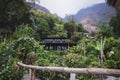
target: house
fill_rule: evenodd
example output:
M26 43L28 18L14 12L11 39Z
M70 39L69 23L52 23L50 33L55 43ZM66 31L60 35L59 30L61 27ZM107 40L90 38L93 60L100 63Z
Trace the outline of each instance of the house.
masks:
M45 38L43 39L42 40L42 44L46 45L45 46L45 50L60 50L58 51L66 50L70 47L74 46L75 45L77 44L74 42L67 41L69 40L66 38Z

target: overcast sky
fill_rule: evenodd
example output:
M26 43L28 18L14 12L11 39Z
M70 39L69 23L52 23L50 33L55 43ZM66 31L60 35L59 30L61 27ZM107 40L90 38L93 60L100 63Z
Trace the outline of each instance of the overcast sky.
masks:
M102 3L106 1L104 0L40 0L40 5L41 5L47 8L47 10L48 8L50 12L54 14L55 12L58 16L63 17L68 14L68 15L71 14L76 14L80 9L88 7L98 3Z

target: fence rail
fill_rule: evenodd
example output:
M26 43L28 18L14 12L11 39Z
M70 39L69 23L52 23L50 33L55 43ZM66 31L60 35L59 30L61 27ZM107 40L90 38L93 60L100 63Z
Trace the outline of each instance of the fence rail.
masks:
M110 69L96 68L73 68L61 67L57 67L43 66L38 66L28 65L18 62L17 64L22 67L26 68L31 69L31 79L29 80L36 80L34 79L35 77L35 70L42 70L47 71L62 72L70 73L83 74L88 74L103 75L107 75L116 76L120 76L120 70L118 69Z

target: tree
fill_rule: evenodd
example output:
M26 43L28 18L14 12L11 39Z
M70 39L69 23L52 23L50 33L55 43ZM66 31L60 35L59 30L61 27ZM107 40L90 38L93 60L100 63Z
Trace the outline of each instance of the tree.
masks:
M0 27L9 26L10 27L14 30L16 26L22 24L26 24L30 22L29 16L30 16L29 10L29 6L26 4L25 0L0 0Z
M77 24L77 31L80 32L85 32L85 30L82 25L83 24Z
M109 5L115 6L115 5L117 1L118 0L106 0Z
M19 67L16 63L19 61L21 61L27 64L32 64L36 61L37 57L36 55L39 53L44 53L43 50L44 52L43 46L41 46L39 42L38 42L33 38L34 36L35 31L30 27L27 25L20 25L15 31L13 34L15 34L14 37L9 40L5 39L4 40L3 42L0 42L0 80L21 80L22 76L23 78L24 73L24 69Z
M120 0L106 0L107 4L114 7L116 9L117 15L118 16L120 16L120 7L119 9L120 5Z
M49 14L43 13L45 12L37 11L33 11L33 15L35 16L33 16L35 21L36 29L36 34L39 36L35 38L39 38L38 37L40 38L38 39L43 38L53 35L54 31L55 33L54 29L58 23L59 24L63 24L61 23L60 23L60 19L56 16ZM55 34L54 33L54 35L55 35Z
M99 32L98 33L98 37L104 36L102 37L109 37L113 36L113 29L114 28L103 25L98 25Z
M113 28L113 32L115 33L115 35L119 36L120 34L119 30L120 28L119 29L120 22L119 24L120 18L120 0L106 0L107 4L114 7L115 8L117 13L117 17L113 17L110 22L110 26L114 27Z
M64 23L65 30L67 31L67 37L70 38L76 33L76 25L74 21L75 20L71 20L71 21Z
M26 25L22 25L18 26L18 27L13 34L13 37L17 39L17 38L22 37L28 37L28 36L30 37L34 37L35 33L35 32L30 26Z
M113 38L115 37L109 37L108 39L107 37L104 48L105 57L106 59L104 63L107 68L115 68L120 69L120 57L119 59L120 55L120 40L118 39Z
M113 31L115 35L116 36L120 36L120 30L119 32L120 28L120 17L113 17L110 22L111 23L109 23L112 28L113 26Z
M64 25L62 24L55 24L54 29L53 27L52 34L48 37L67 37L67 33L65 29L64 30Z
M41 18L37 20L37 32L39 35L39 39L42 38L43 38L47 37L50 32L50 28L46 20L45 20Z

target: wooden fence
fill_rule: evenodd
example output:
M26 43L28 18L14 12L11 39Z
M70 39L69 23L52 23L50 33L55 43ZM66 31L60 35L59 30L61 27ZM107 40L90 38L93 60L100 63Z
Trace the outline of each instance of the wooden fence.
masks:
M47 71L62 72L70 73L81 74L88 74L103 75L118 76L120 76L120 70L116 69L110 69L96 68L74 68L60 67L56 67L42 66L38 66L28 65L18 62L17 64L22 67L29 69L30 69L30 80L35 80L35 70L42 70Z

